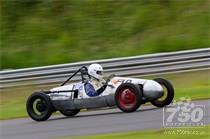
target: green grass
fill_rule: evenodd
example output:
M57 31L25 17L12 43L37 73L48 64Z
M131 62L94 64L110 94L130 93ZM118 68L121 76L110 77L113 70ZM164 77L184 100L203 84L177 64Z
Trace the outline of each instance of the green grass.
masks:
M173 85L175 89L175 99L179 99L181 97L189 97L193 99L203 99L210 98L210 80L209 76L210 74L210 70L204 70L202 71L196 71L183 73L169 74L157 76L149 77L143 77L145 78L152 79L156 77L162 77L168 79ZM48 89L54 86L52 84L51 86L45 87L33 86L35 87L26 87L18 88L14 89L2 90L0 94L0 119L7 119L14 118L23 117L27 116L25 108L25 105L27 98L32 92L43 89Z
M209 0L188 0L184 1L180 0L132 0L132 3L128 0L48 0L1 0L0 31L1 69L30 67L66 63L78 61L82 61L126 56L137 55L160 52L164 52L198 48L204 48L209 47Z
M127 132L119 133L110 133L106 134L90 135L83 136L65 137L61 139L181 139L179 138L184 139L209 139L210 135L210 127L209 125L202 128L195 128L191 129L187 128L167 129L163 130L157 129L158 130L140 131ZM199 133L199 135L197 134L195 133ZM191 134L188 134L189 133Z

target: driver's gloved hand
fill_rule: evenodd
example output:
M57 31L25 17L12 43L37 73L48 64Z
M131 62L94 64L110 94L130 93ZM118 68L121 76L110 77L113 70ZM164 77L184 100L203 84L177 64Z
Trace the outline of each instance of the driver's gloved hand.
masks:
M105 85L104 85L96 91L98 94L99 95L106 89L107 85L106 83Z

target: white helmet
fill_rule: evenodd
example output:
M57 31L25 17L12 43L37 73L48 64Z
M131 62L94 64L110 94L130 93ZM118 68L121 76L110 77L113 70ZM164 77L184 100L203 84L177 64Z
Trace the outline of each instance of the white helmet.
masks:
M88 74L93 77L99 80L103 79L103 69L101 65L99 64L91 64L88 68Z

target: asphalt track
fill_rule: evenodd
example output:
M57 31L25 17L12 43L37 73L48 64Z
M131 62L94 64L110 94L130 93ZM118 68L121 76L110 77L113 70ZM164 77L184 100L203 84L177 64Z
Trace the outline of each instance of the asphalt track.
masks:
M76 117L72 118L67 118L63 116L56 116L52 117L48 120L43 122L36 122L28 118L17 119L11 120L6 120L0 121L1 128L0 137L2 139L39 139L58 138L66 136L81 135L94 134L107 133L118 132L139 130L150 129L164 128L163 125L163 108L156 108L152 106L142 106L137 112L131 113L124 113L116 109L100 110L84 112L79 113ZM205 100L201 101L196 101L195 103L200 105L204 105L206 110L205 115L206 124L210 124L210 100Z

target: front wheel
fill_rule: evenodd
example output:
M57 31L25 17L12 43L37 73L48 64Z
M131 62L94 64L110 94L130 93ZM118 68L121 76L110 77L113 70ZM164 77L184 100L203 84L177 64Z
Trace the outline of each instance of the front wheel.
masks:
M74 116L80 112L80 110L60 110L60 113L64 115L65 116L69 117L73 117Z
M163 96L155 100L152 100L151 102L154 106L159 107L163 107L170 104L173 100L174 96L174 89L171 83L168 81L164 79L160 78L155 78L157 79L153 79L160 84L163 88Z
M116 91L115 96L115 100L117 107L123 111L124 112L132 112L136 111L139 107L141 103L142 95L142 93L139 86L134 84L129 83L125 83L121 85L120 85Z
M46 120L52 115L53 111L53 107L50 99L49 96L44 93L40 92L38 92L33 94L28 98L27 102L26 107L28 115L34 120L37 121L44 121Z

